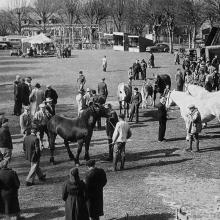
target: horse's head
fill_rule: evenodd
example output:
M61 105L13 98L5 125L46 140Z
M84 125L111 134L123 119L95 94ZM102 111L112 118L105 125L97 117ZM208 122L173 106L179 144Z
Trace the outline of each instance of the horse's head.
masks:
M110 117L110 109L105 107L106 106L96 103L95 102L92 106L93 110L95 113L97 117Z

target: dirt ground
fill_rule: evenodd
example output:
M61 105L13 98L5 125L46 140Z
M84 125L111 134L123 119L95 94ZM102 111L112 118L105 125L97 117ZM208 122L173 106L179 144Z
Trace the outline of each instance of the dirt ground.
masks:
M185 128L177 107L173 107L169 112L169 119L167 123L166 142L158 143L157 138L158 126L156 109L150 107L141 111L139 124L131 123L133 136L126 146L126 169L117 173L110 171L111 163L104 161L107 154L107 141L105 130L94 132L90 149L91 156L97 160L97 166L104 168L107 173L108 182L104 190L104 208L105 216L101 219L125 219L126 214L131 219L140 220L144 219L151 220L165 220L174 219L176 207L181 207L191 214L191 219L202 220L215 220L220 219L220 215L216 212L217 208L217 200L220 195L220 162L219 127L216 120L210 122L207 128L201 132L201 153L188 153L184 151L188 144L185 140ZM59 97L57 108L57 113L70 117L76 117L76 108L75 97L77 89L76 80L79 70L83 70L87 80L86 87L96 89L99 81L104 75L109 91L108 101L114 104L114 109L118 109L116 94L118 82L127 82L127 69L137 59L149 59L149 54L141 53L115 52L110 50L74 51L71 59L44 58L20 58L0 56L0 111L4 110L10 121L10 128L12 133L15 153L10 167L14 168L18 173L21 183L19 194L20 204L23 215L29 219L64 219L64 203L61 198L62 185L67 178L69 169L75 165L69 160L61 139L57 140L56 160L58 165L53 166L49 164L49 151L44 149L41 166L47 175L47 181L28 188L25 185L25 178L29 169L29 164L24 159L22 152L22 140L19 134L18 118L11 115L13 110L13 89L12 82L17 74L24 76L32 76L34 85L38 81L45 89L45 85L50 84L57 90ZM175 88L174 77L177 67L173 63L173 55L160 53L155 55L156 68L147 70L148 77L152 78L154 74L169 73L172 78L172 88ZM108 72L102 73L101 60L105 54L108 58ZM87 170L84 161L80 169L81 178L83 179ZM137 81L133 83L140 88L142 81ZM76 154L76 144L72 144L72 151Z

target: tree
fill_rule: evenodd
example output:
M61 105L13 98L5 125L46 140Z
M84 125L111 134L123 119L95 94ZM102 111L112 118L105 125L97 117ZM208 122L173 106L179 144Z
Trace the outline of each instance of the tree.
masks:
M220 20L220 0L204 0L204 8L205 10L203 11L205 16L208 20L210 23L211 27L213 27L214 22L219 22Z
M204 3L203 1L195 0L183 0L181 5L180 6L180 15L179 13L180 18L182 21L186 26L188 30L189 40L189 45L190 49L191 47L193 48L195 47L196 35L198 29L201 25L206 19L206 18L204 15Z
M10 24L10 21L8 17L8 13L7 12L2 10L1 12L0 10L0 36L4 36L8 35L11 31L10 26L11 28Z
M33 10L42 20L43 26L43 30L45 33L46 29L46 24L47 24L49 19L51 15L58 11L58 10L60 7L60 2L57 0L35 0Z
M131 0L128 7L127 12L126 19L127 17L127 22L134 33L138 35L142 35L143 30L146 25L147 22L148 24L148 12L150 11L150 7L149 9L148 5L145 0Z
M109 0L109 8L111 16L113 19L115 25L117 29L117 31L121 32L122 31L122 27L126 20L126 15L127 15L126 11L127 11L130 0Z

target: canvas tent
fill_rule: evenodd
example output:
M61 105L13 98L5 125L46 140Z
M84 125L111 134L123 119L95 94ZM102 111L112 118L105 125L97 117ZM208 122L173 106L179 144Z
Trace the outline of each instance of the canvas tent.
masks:
M42 44L51 43L52 41L51 39L46 36L42 33L41 34L30 37L29 37L22 39L22 43L38 44Z

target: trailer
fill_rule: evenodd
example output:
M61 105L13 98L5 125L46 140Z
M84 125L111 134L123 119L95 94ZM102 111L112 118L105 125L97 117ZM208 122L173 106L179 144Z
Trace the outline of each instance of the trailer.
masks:
M128 47L129 52L146 52L146 47L151 46L153 46L153 40L147 39L147 38L135 35L128 35L129 45L129 49Z
M113 50L120 51L128 51L129 49L129 42L128 35L127 33L119 32L113 32L113 42L114 42L113 46Z

